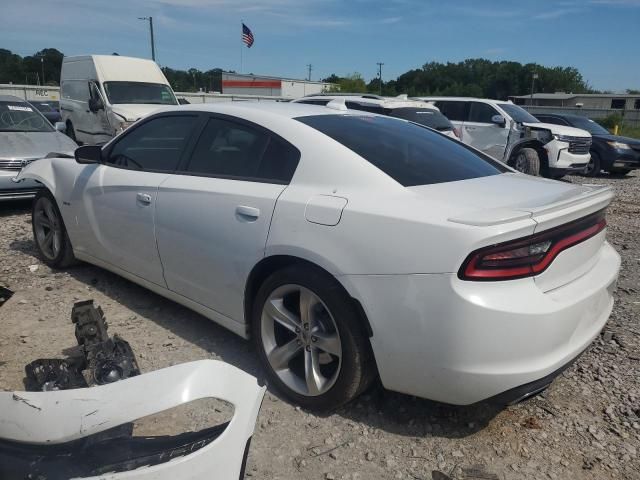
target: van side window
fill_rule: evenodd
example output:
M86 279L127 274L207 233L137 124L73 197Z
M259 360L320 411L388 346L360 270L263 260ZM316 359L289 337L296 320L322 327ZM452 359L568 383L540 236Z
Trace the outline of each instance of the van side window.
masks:
M468 121L471 122L481 123L485 123L489 124L492 123L491 118L495 115L499 115L498 111L491 106L485 103L479 102L471 102Z
M61 94L62 98L67 99L82 101L86 102L89 98L89 86L87 80L66 80L62 82L61 89Z
M444 114L450 121L465 121L467 114L467 107L469 102L463 101L436 101L435 103L443 115Z
M110 151L104 164L127 169L160 172L172 172L176 169L186 145L196 124L198 116L194 115L172 115L153 119L125 133Z

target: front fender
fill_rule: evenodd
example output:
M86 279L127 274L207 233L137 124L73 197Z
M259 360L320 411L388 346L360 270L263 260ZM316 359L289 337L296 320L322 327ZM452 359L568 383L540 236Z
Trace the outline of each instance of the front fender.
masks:
M53 158L44 158L31 163L21 170L16 177L12 180L17 183L25 179L32 179L37 181L44 185L55 197L56 193L56 184L54 172L52 165Z

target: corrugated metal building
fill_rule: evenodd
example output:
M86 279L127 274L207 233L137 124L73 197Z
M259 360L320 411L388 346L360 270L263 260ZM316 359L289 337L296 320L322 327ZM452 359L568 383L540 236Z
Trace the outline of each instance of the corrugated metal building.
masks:
M534 93L533 95L511 96L508 98L516 104L530 106L561 107L582 107L588 109L608 109L631 110L640 110L640 94L577 94L558 92L556 93Z

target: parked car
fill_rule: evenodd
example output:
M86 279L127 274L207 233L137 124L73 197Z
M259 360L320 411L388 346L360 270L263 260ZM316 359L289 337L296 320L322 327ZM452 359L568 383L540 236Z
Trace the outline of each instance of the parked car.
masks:
M177 105L178 102L166 78L156 63L151 60L114 55L91 55L87 56L64 57L61 72L61 112L69 136L80 143L93 144L104 144L143 116L163 105Z
M167 108L136 123L105 146L87 146L76 149L76 162L55 158L35 162L21 172L19 178L38 180L46 186L32 206L35 243L45 263L54 268L69 266L76 259L99 265L196 311L254 343L269 380L290 399L308 408L334 408L354 398L378 375L387 389L456 404L468 404L499 395L500 401L521 399L542 389L596 338L610 315L621 258L605 239L605 211L613 195L609 188L564 183L523 175L462 143L411 122L365 112L277 102L224 102Z
M57 122L61 122L61 117L59 105L59 101L37 101L29 100L29 103L45 116L49 122L53 125Z
M296 103L325 106L336 99L342 102L347 109L360 110L408 120L434 129L450 137L458 138L458 134L450 121L431 103L409 100L403 96L399 98L389 98L367 94L326 94L309 95L292 101Z
M26 180L18 184L11 180L18 174L20 170L32 161L42 158L51 152L72 155L77 145L65 135L58 130L64 129L64 124L58 122L55 129L41 113L30 104L15 96L0 95L0 200L10 200L33 197L41 185L34 180Z
M591 136L587 131L575 128L542 123L522 108L508 101L459 97L418 97L419 99L433 102L451 121L461 132L461 140L522 172L532 175L540 175L552 178L560 178L570 172L583 172L588 165Z
M597 176L602 169L612 173L626 175L632 170L640 168L640 140L611 134L608 130L589 118L579 115L560 113L542 113L535 116L542 122L579 128L590 132L592 136L592 142L590 150L591 158L586 172L586 176Z

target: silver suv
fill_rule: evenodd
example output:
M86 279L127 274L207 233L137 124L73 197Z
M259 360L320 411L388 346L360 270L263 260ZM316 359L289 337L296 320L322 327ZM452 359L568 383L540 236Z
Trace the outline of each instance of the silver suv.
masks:
M555 178L559 178L570 172L584 172L590 159L591 134L587 131L571 127L542 123L522 108L510 102L486 99L458 97L418 97L417 99L434 103L459 131L463 142L499 160L524 173Z

